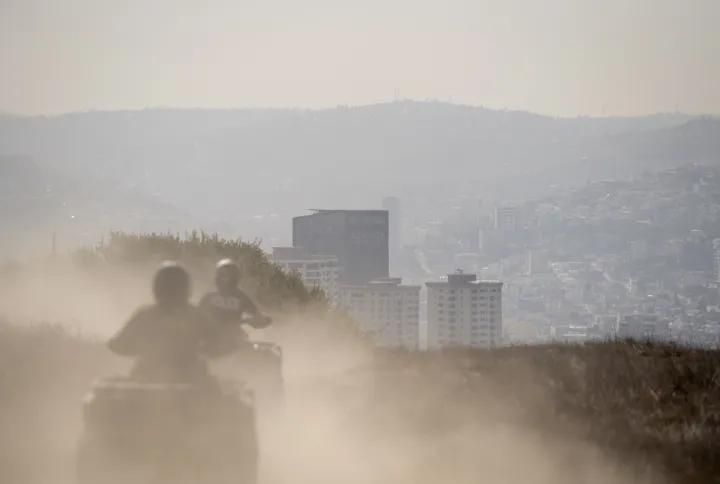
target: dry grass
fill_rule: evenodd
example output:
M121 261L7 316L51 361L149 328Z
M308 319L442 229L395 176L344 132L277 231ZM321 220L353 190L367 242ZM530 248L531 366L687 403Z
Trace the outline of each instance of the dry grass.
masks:
M570 457L575 442L589 442L636 473L651 469L677 484L717 482L720 478L718 419L720 415L720 357L718 352L630 342L617 342L579 346L519 347L488 351L459 350L433 354L387 352L376 355L370 366L347 375L345 379L329 383L342 389L333 393L346 399L348 421L361 421L376 434L381 427L383 436L410 436L416 442L420 440L449 442L462 432L489 432L489 425L506 420L527 431L522 439L536 439ZM118 369L118 363L98 343L79 340L57 327L46 325L19 328L4 322L0 324L0 360L2 371L0 382L0 481L10 483L48 482L53 466L68 466L76 431L80 397L91 380L100 374ZM413 461L426 477L435 464L430 455L420 463ZM459 451L473 446L474 437L457 442ZM572 476L573 462L565 462L565 472ZM43 465L38 465L38 455L49 457ZM351 382L358 382L353 394Z
M431 355L386 353L378 365L385 368L384 387L397 394L398 385L402 385L408 402L429 402L442 386L443 397L418 414L412 425L427 425L436 431L449 425L460 426L472 419L464 402L487 402L489 388L493 393L494 411L519 417L530 427L576 441L592 442L619 462L631 464L636 472L651 468L675 483L697 483L720 482L720 461L716 458L720 450L720 352L647 342L618 341L584 345L565 345L505 348L492 351L458 350ZM461 408L457 412L447 412L448 404ZM427 381L433 381L434 387L429 391ZM397 374L397 368L405 368L403 375Z
M69 446L61 445L69 453L72 446L69 441L77 436L66 432L66 428L76 428L80 414L80 399L91 381L97 377L97 367L110 368L111 362L102 347L96 343L83 341L67 334L63 328L46 324L20 328L3 321L0 326L0 481L6 483L31 483L42 482L53 474L48 465L57 455L59 439L67 438Z

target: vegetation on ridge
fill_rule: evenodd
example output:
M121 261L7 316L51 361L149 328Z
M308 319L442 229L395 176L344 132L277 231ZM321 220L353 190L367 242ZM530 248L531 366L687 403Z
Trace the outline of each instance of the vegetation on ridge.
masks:
M318 288L305 288L298 273L288 273L269 261L259 245L258 241L249 242L223 238L217 235L194 230L181 236L177 234L128 234L121 232L111 232L108 237L95 246L78 250L74 255L75 259L82 267L90 269L106 266L138 267L149 264L156 264L166 259L182 261L196 274L207 279L217 261L223 258L231 258L239 263L244 275L242 284L264 306L278 308L289 305L303 306L312 305L326 305L327 301L322 290Z
M720 352L628 341L580 346L568 345L505 348L494 350L460 350L426 354L389 351L363 372L374 376L371 390L367 382L354 385L352 375L338 382L343 401L353 402L350 419L391 439L399 435L411 435L415 444L441 442L451 434L490 431L486 424L506 421L543 437L551 448L555 442L591 442L623 463L640 471L650 469L666 477L668 483L689 484L720 482L720 462L715 458L720 450L720 387L718 383ZM25 454L44 455L52 453L57 423L49 416L77 414L78 399L100 367L107 369L113 361L101 346L76 339L55 326L43 325L32 328L21 328L0 322L0 354L3 360L0 394L2 432L0 436L0 479L9 482L30 482L46 469L22 458ZM568 464L569 483L582 464ZM563 455L559 447L557 459L572 461L572 454Z
M579 345L518 346L493 350L458 349L435 354L406 354L388 352L375 370L388 375L382 383L394 396L401 385L405 408L393 410L384 425L398 425L408 428L429 428L431 432L447 433L469 425L493 403L500 416L511 412L529 427L559 438L571 437L595 444L621 462L634 466L636 470L650 469L667 477L669 482L679 484L720 482L720 367L720 351L683 347L672 344L627 340ZM449 404L458 406L449 419L447 409ZM420 413L418 402L424 402L424 409ZM397 418L400 414L415 418ZM402 373L390 371L403 368Z

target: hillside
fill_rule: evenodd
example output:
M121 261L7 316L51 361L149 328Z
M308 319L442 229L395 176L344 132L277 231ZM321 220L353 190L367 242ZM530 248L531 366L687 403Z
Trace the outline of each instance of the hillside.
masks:
M540 484L572 483L605 484L657 483L696 484L718 482L718 422L720 395L715 381L718 353L624 343L583 346L526 348L419 355L406 354L376 355L375 362L352 371L294 377L292 366L311 366L321 347L277 335L285 348L293 350L288 360L288 429L281 440L292 449L291 455L276 447L265 450L275 473L301 483L322 482L429 484L452 475L453 482L469 484L489 479L498 483L534 482ZM96 343L83 342L54 327L18 328L0 321L0 349L5 371L0 383L0 426L0 466L3 482L37 482L47 478L64 479L72 472L73 447L79 431L77 407L89 382L100 374L119 370L124 366ZM44 455L42 467L37 465L36 455Z
M529 187L517 191L521 197L532 196L532 187L542 188L551 185L570 187L577 186L588 180L601 180L625 178L632 174L637 175L644 171L660 171L689 163L696 163L712 166L720 166L720 119L699 118L679 125L661 129L603 136L594 139L584 145L584 153L580 159L562 162L552 166L530 171L526 174L508 178L508 183L513 182L522 187ZM544 195L538 191L539 196Z
M150 227L179 230L191 222L190 217L182 211L137 189L129 189L114 181L87 176L78 176L74 173L42 165L28 156L0 155L0 223L3 228L0 238L0 259L23 255L24 250L33 255L39 250L42 254L50 251L52 234L56 233L61 248L92 243L111 230L143 231ZM28 246L30 241L38 241L41 248Z
M472 189L491 187L494 180L505 180L508 187L516 183L517 177L589 158L587 163L599 165L611 158L631 159L636 156L635 144L664 137L662 130L676 127L689 119L682 115L662 115L637 118L595 118L559 119L520 112L509 112L440 103L402 102L316 111L294 110L174 110L152 109L134 112L92 112L50 117L0 118L0 152L32 156L39 163L83 177L105 178L153 194L203 220L228 220L243 215L330 204L349 206L374 204L386 193L415 194L429 190L455 192L458 187ZM685 161L689 146L715 153L711 132L689 144L683 134L659 147L669 158ZM582 167L576 175L561 177L557 182L570 183L583 178ZM200 210L197 200L204 200Z
M681 125L661 130L641 133L632 136L625 134L618 136L613 145L615 151L624 155L627 160L635 160L639 163L653 163L665 167L678 162L707 164L711 165L720 163L720 118L698 118Z
M297 274L286 273L267 259L266 255L255 241L223 238L200 231L190 231L182 235L168 234L139 234L111 232L90 246L13 264L0 264L0 318L4 315L15 321L58 321L71 324L86 333L106 336L141 303L147 302L150 297L149 284L161 260L181 260L193 274L193 300L197 301L201 294L213 288L214 266L219 259L228 258L238 261L243 273L241 286L260 305L271 311L297 311L314 315L320 321L327 317L335 321L339 329L347 330L355 324L343 315L328 310L323 291L305 287Z
M691 484L717 482L719 473L720 388L717 383L718 352L631 341L577 346L516 347L493 350L452 350L430 353L370 349L341 314L328 312L321 294L307 291L297 278L270 264L256 244L193 233L186 238L156 235L140 236L116 233L96 247L23 266L5 267L0 274L0 312L9 316L0 320L0 481L14 482L68 482L80 426L79 402L91 381L101 375L125 370L128 362L110 355L93 336L112 333L137 304L148 299L150 275L159 260L170 257L183 260L195 276L195 293L204 292L211 280L213 262L226 255L238 260L243 270L243 285L275 318L277 324L263 336L282 343L288 399L283 426L262 454L280 482L366 484L371 483L430 484L449 479L460 484L489 480L496 483ZM29 325L30 310L43 310L55 319L74 325Z

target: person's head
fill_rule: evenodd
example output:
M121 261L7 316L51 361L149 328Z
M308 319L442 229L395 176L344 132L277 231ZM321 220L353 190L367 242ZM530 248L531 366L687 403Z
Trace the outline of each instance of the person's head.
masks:
M236 263L230 259L223 259L216 264L215 282L216 286L219 290L227 290L237 287L240 281L241 273L240 268L237 263Z
M189 273L180 263L173 261L164 261L155 274L153 282L153 294L155 299L158 304L166 306L184 305L189 301L191 294L191 277Z

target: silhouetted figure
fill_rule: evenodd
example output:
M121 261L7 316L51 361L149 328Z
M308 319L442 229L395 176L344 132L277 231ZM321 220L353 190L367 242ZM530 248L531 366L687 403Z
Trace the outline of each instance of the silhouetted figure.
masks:
M152 286L155 303L139 308L121 330L108 343L109 349L119 355L137 358L132 375L141 379L157 381L181 381L207 378L207 369L204 361L204 357L221 357L237 349L231 342L223 341L216 325L205 317L202 311L190 303L191 277L184 267L175 262L165 261L155 275Z
M271 324L271 318L261 313L251 298L238 288L241 277L240 267L230 259L224 259L217 263L215 278L216 291L205 294L199 302L199 307L216 325L220 326L228 337L236 337L242 341L247 339L247 333L242 329L241 324L246 323L257 329L264 328Z

